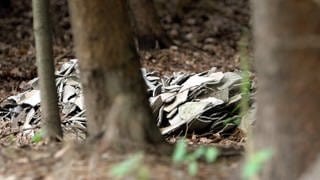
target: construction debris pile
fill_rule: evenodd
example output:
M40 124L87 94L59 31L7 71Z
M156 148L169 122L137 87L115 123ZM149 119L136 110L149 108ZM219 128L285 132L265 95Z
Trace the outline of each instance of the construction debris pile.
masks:
M150 103L158 125L163 135L178 134L187 132L200 134L215 133L227 134L231 132L239 125L241 118L239 114L240 110L241 92L241 87L242 77L237 73L233 72L219 73L214 68L208 71L196 74L179 72L170 77L159 78L156 72L147 72L145 68L141 70L148 89ZM65 131L71 131L77 134L86 132L86 125L85 110L79 75L79 70L77 60L73 59L65 63L61 66L60 70L56 72L56 80L59 98L59 104L62 111L62 124ZM34 136L33 126L39 126L41 121L40 112L40 92L38 86L38 77L27 83L31 87L26 91L10 97L1 103L0 108L0 121L11 121L11 127L15 128L30 129L22 132L27 136Z

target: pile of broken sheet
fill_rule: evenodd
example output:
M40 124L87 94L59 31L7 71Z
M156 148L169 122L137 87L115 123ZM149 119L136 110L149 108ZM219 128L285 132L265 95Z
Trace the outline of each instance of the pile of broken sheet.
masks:
M239 111L239 103L241 99L241 94L240 90L242 77L238 73L230 72L217 72L214 68L208 71L196 74L178 72L169 77L158 77L156 72L147 72L146 69L142 69L142 73L148 88L149 100L158 125L163 135L176 134L183 132L192 132L200 134L213 133L226 133L230 132L238 125L240 120ZM79 77L79 70L77 60L73 59L63 65L56 73L56 80L59 98L59 103L63 113L62 123L65 130L74 130L74 132L85 131L86 127L85 108L83 102L83 97ZM11 121L13 127L22 126L22 129L27 129L39 125L41 120L40 113L40 93L38 87L38 77L29 82L30 88L26 91L8 98L0 105L0 120L5 121ZM23 132L33 137L34 132L32 130Z
M161 79L156 76L154 72L147 73L144 69L142 70L148 89L150 96L150 103L154 113L157 118L157 123L161 130L162 134L167 134L181 132L181 130L186 130L190 132L203 133L214 133L224 131L229 131L235 128L240 123L239 108L239 103L241 99L241 94L240 90L242 77L238 73L230 72L223 73L221 72L216 72L215 68L211 69L211 70L197 74L180 73L174 73L172 77L164 77Z

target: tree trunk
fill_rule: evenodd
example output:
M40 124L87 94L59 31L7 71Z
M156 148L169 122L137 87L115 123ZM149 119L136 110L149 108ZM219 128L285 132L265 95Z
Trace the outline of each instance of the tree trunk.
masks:
M132 18L133 24L137 38L138 44L139 49L144 50L148 50L156 48L158 43L160 48L164 48L169 47L172 43L171 41L162 27L160 23L160 19L157 13L152 0L128 0L130 11L132 14Z
M49 0L33 0L32 2L34 23L34 29L36 50L37 68L38 72L40 88L41 100L41 114L43 126L46 135L51 139L62 139L62 131L60 121L59 111L58 104L55 78L54 71L53 49L52 46L52 38L50 25L49 6Z
M112 142L117 141L112 145L119 146L125 146L129 147L131 143L135 145L154 144L164 142L154 120L148 102L146 88L140 70L140 66L138 56L135 48L126 7L125 0L92 0L88 1L76 0L69 0L73 32L75 41L76 53L80 63L81 80L83 86L88 124L89 135L93 136L105 130L104 127L114 127L117 134L108 139ZM125 97L125 103L121 108L121 112L116 119L111 119L107 118L113 103L118 96Z
M254 23L256 46L256 58L259 82L258 101L259 106L257 126L255 130L256 144L258 149L271 147L275 149L275 156L267 166L263 174L263 179L297 179L301 177L303 173L311 169L320 152L320 108L320 46L319 42L320 32L320 6L313 0L267 0L253 0L254 19Z

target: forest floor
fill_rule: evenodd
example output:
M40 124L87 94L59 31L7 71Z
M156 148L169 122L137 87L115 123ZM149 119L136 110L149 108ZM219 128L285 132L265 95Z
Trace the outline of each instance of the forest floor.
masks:
M183 16L173 16L178 8L173 1L157 0L156 3L161 22L166 31L175 44L167 49L161 49L145 52L140 52L142 65L151 71L157 71L162 75L167 75L178 71L191 72L201 72L216 66L221 71L234 71L239 70L240 58L238 47L239 40L250 28L250 10L248 0L193 0L183 8ZM107 170L113 165L127 158L123 155L105 154L105 158L98 160L82 160L78 157L73 160L64 156L68 154L69 146L58 145L53 147L39 143L35 144L19 144L19 139L9 136L0 140L0 179L56 179L57 177L65 179L108 179ZM8 9L0 9L0 102L8 97L24 90L26 82L37 76L35 61L35 52L32 27L31 1L12 1L12 7ZM200 163L199 171L196 177L188 176L185 166L173 166L170 157L146 156L144 160L144 165L149 172L151 179L239 179L239 174L241 170L242 149L235 155L223 156L213 164ZM52 0L52 17L54 32L54 56L57 67L63 62L69 61L71 58L75 58L69 20L69 15L66 0ZM226 138L216 143L217 146L242 148L243 144L238 140L245 138L238 132L238 138ZM1 131L0 135L5 134Z

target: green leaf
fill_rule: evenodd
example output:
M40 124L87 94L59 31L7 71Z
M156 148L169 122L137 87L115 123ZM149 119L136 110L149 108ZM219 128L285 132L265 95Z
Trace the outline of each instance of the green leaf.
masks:
M179 140L176 145L175 148L173 155L173 162L176 163L183 163L181 162L185 161L187 152L187 145L185 141L185 140L181 139L183 140Z
M198 163L196 161L192 161L188 166L188 171L189 175L194 176L198 173Z
M241 122L241 118L238 118L233 122L234 124L239 126Z
M150 179L150 176L149 169L144 166L143 166L139 168L138 177L139 180L146 180Z
M231 114L233 114L239 110L240 109L240 105L238 103L235 108L231 111Z
M197 148L193 153L189 155L187 159L190 161L194 161L198 159L205 154L206 150L205 147L201 146Z
M273 156L273 151L269 149L264 149L266 150L262 150L254 154L250 157L243 170L243 177L245 178L249 178L254 176L259 173L263 166L263 164Z
M229 124L234 124L238 125L237 122L238 124L241 120L242 119L238 116L235 116L228 118L224 120L223 121L224 126L228 125Z
M207 149L205 153L205 158L208 163L210 163L214 162L217 158L219 154L219 152L216 148L210 147L208 148Z
M120 178L125 176L136 170L139 166L140 165L143 158L143 154L141 153L137 153L132 157L122 162L121 163L114 166L110 169L109 173L111 176L118 177Z
M43 140L44 136L44 132L45 131L41 130L38 132L32 137L31 142L34 143L38 143Z

